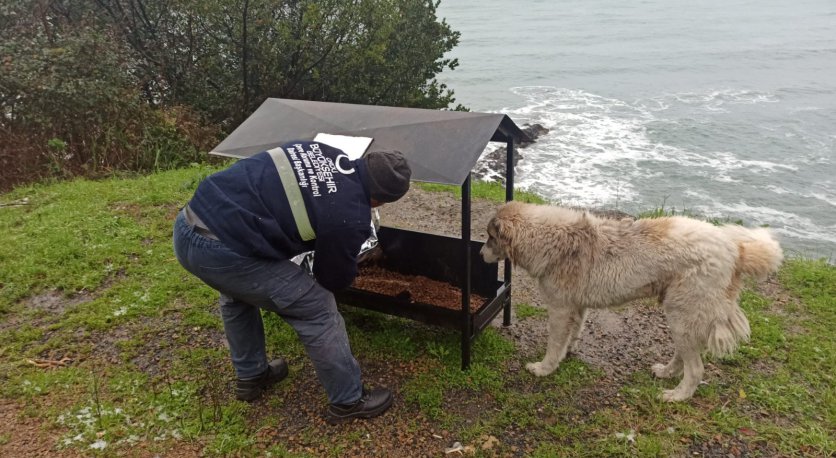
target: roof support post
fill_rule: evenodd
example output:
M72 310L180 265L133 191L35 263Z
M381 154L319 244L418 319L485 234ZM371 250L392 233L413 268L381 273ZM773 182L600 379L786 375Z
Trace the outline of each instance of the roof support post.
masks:
M509 135L507 140L506 179L505 184L506 198L506 202L512 201L514 197L514 137ZM503 314L503 326L510 326L511 322L511 300L512 264L507 258L504 262L504 282L509 291Z
M461 287L462 307L461 344L462 370L467 370L470 366L472 338L472 321L470 311L471 267L470 245L471 243L471 175L469 172L461 188L462 202L461 201L462 215L462 245L463 275Z

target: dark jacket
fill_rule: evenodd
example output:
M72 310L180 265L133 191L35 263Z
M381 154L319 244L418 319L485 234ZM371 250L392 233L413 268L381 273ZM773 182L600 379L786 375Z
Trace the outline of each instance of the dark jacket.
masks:
M201 182L189 204L190 208L223 243L237 253L246 256L285 260L308 251L314 250L314 274L320 284L333 291L347 287L352 283L357 272L357 259L361 246L371 234L371 211L366 167L363 160L352 161L340 150L324 144L309 142L292 142L282 146L282 151L293 166L296 183L300 190L311 226L315 233L315 240L304 241L298 229L283 185L273 159L266 151L239 161L227 169L212 175Z

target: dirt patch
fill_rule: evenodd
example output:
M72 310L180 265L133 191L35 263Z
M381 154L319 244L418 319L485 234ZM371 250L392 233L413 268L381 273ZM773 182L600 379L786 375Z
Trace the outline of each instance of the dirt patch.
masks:
M689 445L686 454L692 456L696 456L708 458L722 458L755 457L768 456L772 457L783 456L772 446L765 441L749 442L739 437L731 437L718 434L710 439L699 441L695 441ZM749 430L743 428L744 433L748 433Z
M56 321L68 310L88 301L92 300L93 296L88 291L82 291L77 293L69 294L57 289L53 289L28 298L22 301L21 307L26 311L35 311L36 319L26 318L27 322L33 326L38 326ZM8 314L0 324L0 331L4 331L21 325L25 318L32 316L28 313L23 314ZM36 318L39 314L41 318Z
M89 301L91 297L88 293L84 292L71 295L67 295L61 291L56 290L52 290L32 297L27 301L27 306L31 308L51 313L57 315L61 315L69 308L83 302Z
M4 399L0 399L0 425L14 425L14 427L4 427L0 433L0 457L79 457L84 456L80 451L69 449L59 449L56 444L60 432L52 431L50 425L45 420L25 414L25 406L17 402Z
M640 302L631 304L619 310L597 310L591 311L584 330L572 351L580 359L600 369L617 380L625 379L635 371L647 371L654 362L666 363L673 355L672 343L664 315L658 306Z
M664 316L657 307L640 302L636 302L618 309L591 310L583 331L570 351L571 355L600 370L613 380L625 380L636 371L647 371L652 364L658 362L666 363L673 353L672 345ZM499 327L500 332L513 340L523 358L534 360L542 356L545 350L548 333L546 319L529 318L521 321L514 321L510 327Z
M191 348L221 348L227 345L224 333L221 329L195 326L187 326L183 324L183 318L181 312L171 312L159 317L152 317L136 321L101 332L94 333L89 339L93 346L92 356L97 360L113 365L129 362L141 371L152 377L161 375L171 370L174 362L182 359L182 352Z
M331 426L326 423L323 416L327 403L324 391L316 381L316 376L307 358L289 361L292 380L286 381L254 403L251 415L252 424L261 424L266 417L275 425L259 430L257 448L282 444L292 453L306 453L315 456L331 456L334 444L321 440L337 433L342 437L352 437L356 439L341 442L342 447L341 456L364 457L399 456L422 457L435 457L455 439L446 431L440 428L422 414L415 412L402 396L402 381L410 379L415 369L410 362L383 363L379 361L360 359L363 376L369 386L385 386L392 390L395 399L392 408L383 416L367 420L356 420L340 426ZM269 401L281 389L283 402L279 415Z

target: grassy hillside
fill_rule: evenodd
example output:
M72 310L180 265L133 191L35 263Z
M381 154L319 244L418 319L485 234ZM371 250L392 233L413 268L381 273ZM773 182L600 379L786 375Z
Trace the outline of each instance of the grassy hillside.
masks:
M701 387L691 402L671 405L658 401L655 394L677 382L653 380L647 367L638 368L629 383L609 388L611 397L602 398L595 389L603 384L602 373L572 357L552 376L537 379L522 369L513 344L491 328L478 337L471 371L459 371L458 334L369 312L347 309L345 315L354 350L366 372L396 387L398 406L380 420L330 428L316 418L326 399L292 330L274 316L266 316L269 352L288 357L292 376L257 404L234 402L228 382L233 378L213 291L182 270L172 254L170 235L173 218L210 168L196 167L138 178L72 182L22 188L0 197L0 419L7 427L0 430L0 456L55 455L208 456L439 456L457 440L478 456L649 456L678 454L828 456L836 452L836 392L833 378L836 373L836 268L821 261L788 260L776 281L748 287L741 301L753 328L753 340L730 358L710 361L711 383ZM543 314L518 303L520 320L544 320Z

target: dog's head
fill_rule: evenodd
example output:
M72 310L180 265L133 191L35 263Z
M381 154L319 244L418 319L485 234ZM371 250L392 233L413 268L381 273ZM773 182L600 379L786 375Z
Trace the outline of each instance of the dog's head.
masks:
M513 257L511 247L513 235L512 221L508 219L502 210L508 207L503 207L492 217L487 226L488 239L481 249L480 253L486 263L495 263L505 259L509 259L513 262Z

